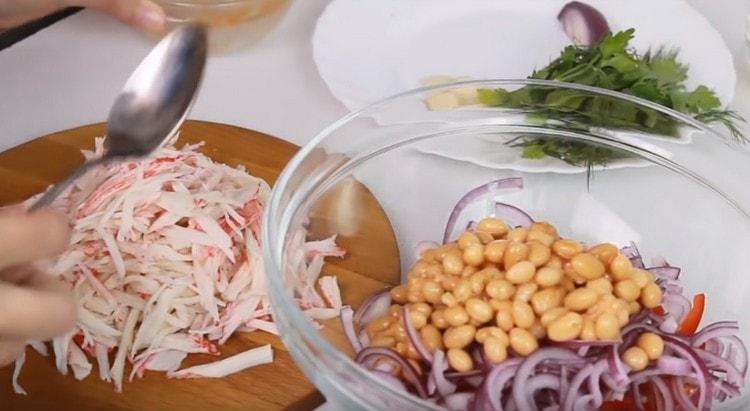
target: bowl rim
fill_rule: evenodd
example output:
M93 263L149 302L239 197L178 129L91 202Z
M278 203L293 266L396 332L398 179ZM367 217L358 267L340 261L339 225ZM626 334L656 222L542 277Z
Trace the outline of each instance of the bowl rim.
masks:
M298 168L302 161L330 135L350 122L401 98L423 94L433 91L473 85L510 86L536 85L581 90L625 100L662 113L686 125L713 136L733 150L747 154L748 150L744 148L732 138L685 114L645 99L619 92L580 84L550 80L524 79L472 79L415 88L380 100L348 114L323 129L297 152L285 167L273 187L263 214L261 233L261 243L263 247L264 268L269 278L270 301L273 309L285 313L293 330L323 355L333 360L348 373L359 379L369 386L374 383L381 391L425 409L443 409L434 404L409 393L397 389L374 377L363 368L356 364L353 359L336 348L319 334L288 294L282 280L283 237L274 239L272 231L285 234L289 223L276 217L285 215L286 210L280 210L281 194L288 186L292 175ZM297 347L289 347L295 361L300 361L299 354L294 351ZM281 226L271 228L271 221L282 220ZM358 400L347 393L348 399L354 401ZM281 336L286 343L289 333ZM727 199L732 199L723 193L717 192ZM309 364L302 367L309 370Z

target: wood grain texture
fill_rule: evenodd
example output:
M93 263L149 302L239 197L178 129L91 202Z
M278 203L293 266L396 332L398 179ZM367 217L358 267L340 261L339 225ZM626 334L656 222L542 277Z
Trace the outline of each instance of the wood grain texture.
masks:
M240 410L312 409L323 401L323 397L299 370L279 338L262 332L235 334L221 349L223 357L266 343L273 344L275 359L273 364L261 366L221 379L169 380L161 373L147 372L144 378L125 383L122 395L115 393L111 384L99 381L95 364L92 374L83 381L76 381L71 375L63 376L55 370L53 358L44 358L29 349L25 366L20 381L30 395L21 397L13 393L10 385L12 366L0 370L0 411L39 410ZM343 259L330 262L323 270L339 277L345 302L357 305L366 294L399 280L398 252L393 231L385 214L369 191L360 182L346 181L323 196L314 209L311 219L311 229L321 236L336 228L340 190L346 190L347 199L353 201L357 209L356 229L338 239L339 243L353 252ZM84 160L79 150L92 147L94 137L104 135L104 124L94 124L52 134L35 140L0 154L0 206L18 202L61 179ZM299 147L274 137L233 126L200 121L188 121L183 128L178 144L206 141L202 151L213 159L233 166L244 165L253 174L273 184L281 171ZM338 330L338 322L333 321L325 333L334 344L345 346ZM187 366L215 360L209 355L190 355L182 365ZM363 240L372 246L362 253Z

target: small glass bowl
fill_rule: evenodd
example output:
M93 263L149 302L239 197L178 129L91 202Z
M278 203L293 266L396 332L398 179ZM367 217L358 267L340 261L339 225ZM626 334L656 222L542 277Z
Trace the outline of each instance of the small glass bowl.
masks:
M294 285L301 274L287 259L299 249L301 236L318 240L337 233L337 241L348 253L343 259L328 259L323 275L337 275L344 303L356 308L368 294L384 286L398 284L415 260L415 249L421 240L441 241L446 220L458 199L472 188L500 178L523 177L524 189L499 193L501 200L519 207L537 219L553 222L562 234L591 243L606 241L624 245L635 241L647 259L663 256L680 268L686 296L703 291L708 301L703 324L723 319L740 321L740 336L750 342L750 277L745 274L750 264L750 190L745 189L743 170L748 170L748 154L730 138L686 116L650 102L619 93L589 87L556 82L524 80L489 80L464 82L418 89L387 99L341 119L321 132L292 159L276 183L264 215L262 239L275 319L285 343L303 371L337 409L434 409L438 406L395 389L372 376L352 360L353 352L342 332L338 318L315 324L297 307ZM575 112L542 112L533 107L511 110L474 106L434 111L427 108L425 99L440 93L471 88L503 88L511 90L527 86L595 97L602 104L622 104L650 113L661 113L679 136L665 137L634 129L609 129ZM522 159L520 150L506 143L519 138L553 138L609 151L625 157L604 167L578 167L559 161ZM745 391L741 398L715 406L720 409L749 409L750 398Z
M200 22L208 26L209 49L212 54L218 54L227 53L250 45L260 40L277 26L289 8L292 0L155 0L166 12L168 28L187 22Z

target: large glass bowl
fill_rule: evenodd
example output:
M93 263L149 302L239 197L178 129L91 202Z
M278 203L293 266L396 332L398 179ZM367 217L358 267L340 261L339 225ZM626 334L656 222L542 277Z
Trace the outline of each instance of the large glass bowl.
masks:
M508 177L523 177L524 189L499 193L501 199L527 211L537 219L553 222L562 234L589 242L608 241L624 245L634 240L647 259L662 255L681 268L686 295L704 291L708 299L704 323L725 319L739 320L742 338L750 341L750 281L747 273L750 266L750 190L746 190L743 176L750 168L746 152L722 133L671 110L622 94L572 84L523 80L494 80L460 83L424 88L392 97L343 118L320 133L294 157L277 181L265 213L262 236L274 313L282 338L303 371L338 409L422 409L436 406L398 391L374 378L351 360L353 352L343 335L337 318L315 325L297 307L293 285L300 274L286 259L300 247L300 232L310 239L321 239L333 234L348 254L342 259L329 259L322 273L338 276L344 303L357 307L367 294L387 284L397 284L414 260L414 250L420 240L441 240L448 215L460 197L473 188L493 180ZM575 112L545 111L530 106L514 110L472 106L443 110L428 110L424 98L458 88L503 88L511 90L526 86L551 88L598 99L603 104L621 104L646 112L659 112L678 134L670 138L634 129L609 129ZM521 159L521 151L504 143L517 138L554 138L609 150L623 157L604 167L572 166L561 161ZM750 396L745 395L716 408L749 409Z

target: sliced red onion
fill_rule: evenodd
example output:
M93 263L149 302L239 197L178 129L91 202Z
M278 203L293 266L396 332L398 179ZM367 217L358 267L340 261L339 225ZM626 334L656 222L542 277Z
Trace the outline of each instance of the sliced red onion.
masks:
M675 318L670 315L665 317L663 322L660 324L659 329L667 333L675 333L679 327L679 325Z
M370 345L370 338L366 330L362 329L358 335L358 338L363 348Z
M482 389L482 395L487 404L492 411L502 411L502 393L506 384L514 378L520 365L524 359L519 357L514 357L505 360L492 368L485 379Z
M470 404L474 401L475 393L456 393L447 396L444 400L445 406L450 410L461 411L471 409Z
M612 346L610 350L607 358L610 375L615 382L619 385L627 386L630 382L628 374L630 367L623 363L619 355L618 350L618 346Z
M533 404L526 395L525 384L532 374L536 366L541 363L547 361L579 361L582 359L573 352L567 349L559 347L547 347L539 349L527 357L521 364L513 380L512 393L515 404L522 410L533 409Z
M340 312L340 316L344 332L350 344L356 353L359 353L363 348L356 331L354 327L353 316L353 311L350 306L346 305L341 308Z
M657 267L652 267L645 269L647 270L659 278L665 278L671 280L678 280L681 270L679 267L665 266L659 266Z
M381 357L388 358L398 363L401 368L402 373L405 378L416 391L421 398L427 398L426 388L419 374L405 358L395 351L389 348L381 347L368 347L361 350L358 354L355 360L358 363L367 366L367 364Z
M621 248L620 251L623 255L631 260L632 265L636 268L641 268L641 269L645 268L642 257L635 243L631 242L632 243L628 246Z
M367 297L360 305L354 314L353 321L365 327L372 320L379 317L387 312L391 304L391 298L390 293L391 287L387 287Z
M570 409L575 410L588 410L597 409L593 405L589 406L589 402L593 401L593 396L589 394L583 395L577 398Z
M452 210L445 228L442 242L445 244L451 241L454 229L459 217L465 208L472 203L483 196L501 190L513 188L523 188L523 180L519 177L496 180L486 184L482 185L471 190L462 197L456 204Z
M662 302L662 306L666 312L676 319L678 323L682 322L685 316L691 309L691 302L683 296L679 294L667 293L663 295Z
M454 371L445 373L446 378L454 380L461 380L485 374L485 371L481 369L475 369L470 371L462 372L458 372Z
M658 279L656 282L663 290L665 294L672 294L683 295L683 287L677 282L665 279Z
M607 22L605 18L598 10L587 4L576 1L565 4L557 18L562 24L564 30L569 39L575 44L589 47L598 43L610 30Z
M381 371L373 370L371 374L382 381L386 384L398 390L403 391L408 391L406 386L404 384L399 378L395 376L390 373Z
M604 347L614 345L621 342L617 340L570 340L562 343L561 344L569 348L574 349L584 347Z
M443 351L441 350L436 350L434 356L432 365L431 376L435 384L437 391L441 397L445 397L455 392L456 390L456 385L445 378L445 371L448 367L447 360Z
M719 321L706 326L694 335L692 339L692 345L696 346L700 346L709 340L721 337L728 337L735 334L740 330L736 321Z
M660 377L654 377L650 379L650 381L654 388L661 398L662 404L661 410L671 410L675 409L674 400L672 395L666 382Z
M727 397L735 397L740 395L740 390L738 387L731 384L725 381L719 380L715 380L714 384L714 388L718 391L722 393Z
M694 349L678 339L668 335L662 334L661 336L664 341L666 346L682 357L688 360L691 364L696 373L695 375L699 393L697 408L700 410L711 410L712 393L711 375L702 358L698 355Z
M602 383L601 382L601 377L608 369L608 364L606 358L605 360L601 360L596 364L594 366L594 371L591 375L589 379L589 391L593 397L592 396L593 405L597 410L603 403L603 396L601 390Z
M414 327L411 321L407 305L402 306L402 318L404 323L404 327L411 343L415 348L417 352L423 359L429 363L431 363L433 359L433 355L429 351L424 345L421 337L418 332Z
M657 364L658 370L665 374L674 375L689 375L692 371L692 367L689 361L685 359L673 356L667 355L661 355L657 360Z
M590 364L579 371L573 378L568 389L568 391L565 397L565 402L561 405L561 410L566 411L574 411L578 400L581 398L578 394L580 387L584 382L594 371L594 366Z
M690 411L696 411L700 409L695 406L692 399L688 395L684 388L685 384L683 377L674 377L671 383L671 390L678 405L678 409Z
M645 411L643 397L640 390L639 384L633 384L631 385L631 389L630 391L634 400L634 402L638 411Z
M433 241L419 241L415 247L415 259L417 259L421 258L421 255L425 250L440 247L438 246L440 245Z
M726 373L727 381L733 385L740 386L744 385L744 378L740 370L733 364L717 355L695 347L696 352L705 362L708 368L714 368Z
M484 376L476 376L472 377L468 377L464 379L464 382L468 385L472 387L477 388L481 386L484 380Z
M379 362L373 367L372 368L373 370L387 373L392 374L396 367L392 362Z
M519 208L505 203L495 202L494 209L495 216L505 221L509 226L514 228L521 227L528 227L535 221L528 214Z
M526 388L526 397L530 399L533 403L537 392L544 389L548 389L559 392L560 386L560 378L556 376L548 374L539 374L532 377L527 380L525 390Z
M735 335L723 338L728 341L733 348L731 354L730 360L737 365L739 370L742 372L743 378L746 376L748 369L748 353L746 347L740 339L740 338Z

